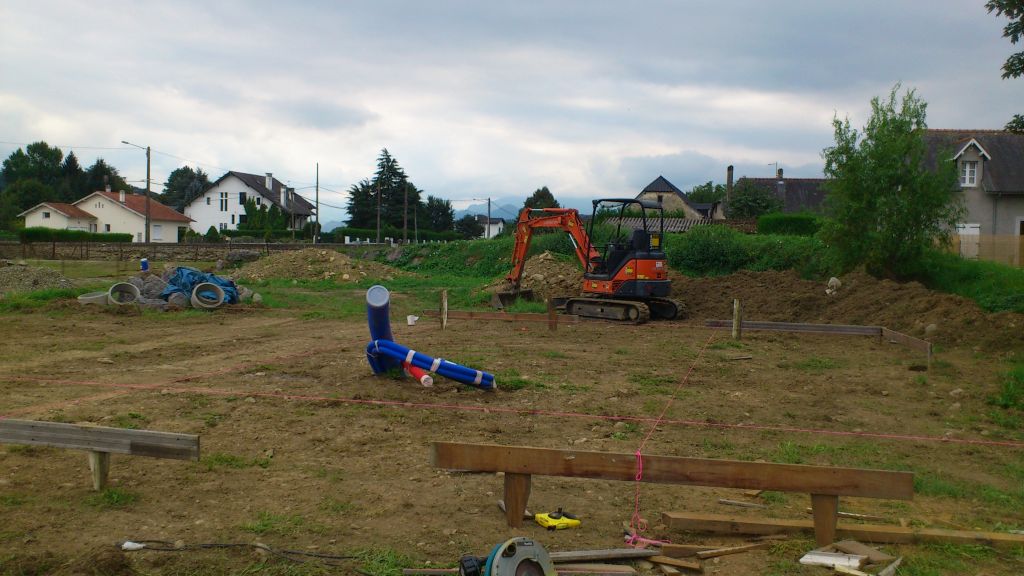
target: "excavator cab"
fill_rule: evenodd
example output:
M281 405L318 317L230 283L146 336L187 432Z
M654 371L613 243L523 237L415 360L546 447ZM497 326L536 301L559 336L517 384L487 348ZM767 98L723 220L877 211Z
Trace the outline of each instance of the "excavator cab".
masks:
M593 201L593 211L589 224L587 237L592 241L600 244L601 233L594 228L600 223L616 228L603 247L595 246L601 257L592 259L585 273L596 278L606 276L605 280L615 276L627 260L639 253L644 258L650 258L653 252L661 252L660 258L664 259L664 254L661 250L664 227L663 206L659 204L636 199L602 199ZM652 211L650 219L647 211Z

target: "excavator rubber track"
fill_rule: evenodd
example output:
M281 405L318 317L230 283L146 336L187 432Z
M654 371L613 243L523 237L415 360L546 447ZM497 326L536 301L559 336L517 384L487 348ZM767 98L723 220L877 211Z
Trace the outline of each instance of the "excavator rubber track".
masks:
M687 315L685 305L680 300L665 298L650 298L645 301L650 310L651 318L656 319L672 320L686 318Z
M596 318L636 324L641 324L647 322L651 316L650 308L643 302L602 298L571 298L566 301L565 308L567 314L590 318Z

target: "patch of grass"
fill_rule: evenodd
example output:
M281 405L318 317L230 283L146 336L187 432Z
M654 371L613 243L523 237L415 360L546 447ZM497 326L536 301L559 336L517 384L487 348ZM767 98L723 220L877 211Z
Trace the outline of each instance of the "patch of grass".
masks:
M510 369L499 372L495 374L495 381L500 388L504 390L519 390L527 388L538 389L545 389L549 387L541 381L536 381L522 375L516 369Z
M1000 386L998 393L989 399L989 403L1004 409L1024 410L1024 363L1019 363L1002 375Z
M112 419L112 423L115 427L129 429L140 429L148 422L148 418L140 414L132 412L128 412L130 413L117 415Z
M667 394L671 392L673 387L677 382L677 378L674 376L661 375L648 373L633 373L628 376L627 380L632 383L638 385L644 392L649 393Z
M7 452L11 454L17 454L31 457L41 455L53 450L52 448L29 445L11 445L6 448Z
M932 289L953 293L973 300L984 309L991 312L1007 310L1024 313L1024 269L1017 268L994 262L963 259L956 254L937 252L929 252L923 260L923 271L921 282Z
M542 353L544 357L555 359L563 359L568 358L568 355L558 351L546 351Z
M740 341L732 340L720 340L709 345L707 349L714 350L737 349L747 349L748 345Z
M88 292L109 288L109 286L93 286L62 289L49 289L27 292L10 292L0 299L0 313L32 311L43 307L56 300L73 299Z
M588 392L593 389L588 385L573 384L567 383L559 384L558 388L562 391L573 393L582 392Z
M788 500L786 494L782 492L770 491L763 491L760 496L765 503L771 505L779 504L780 505L785 504Z
M86 504L101 509L116 509L125 508L138 501L138 495L121 488L111 487L104 490L98 493L89 495L86 499Z
M902 576L943 576L949 574L980 574L986 572L980 569L979 563L995 560L998 554L993 548L977 545L933 544L920 544L907 553L905 562L900 566L898 574Z
M842 367L843 363L837 359L812 357L802 361L794 363L783 363L778 367L787 368L791 368L808 371L816 372L838 368Z
M362 571L371 576L401 576L403 568L411 567L414 562L410 557L390 549L382 548L358 550L355 554L361 564Z
M264 468L270 467L270 459L261 457L250 459L230 454L222 453L213 453L202 457L200 461L201 465L205 466L208 471L212 471L216 468L223 468L242 469L257 466Z
M5 494L0 496L0 506L11 507L20 506L26 504L29 500L27 496L16 494Z
M328 498L321 501L320 508L325 511L337 514L345 514L351 512L355 509L355 505L349 502Z
M241 529L260 535L292 536L298 534L301 529L305 524L305 520L299 515L280 515L264 511L258 513L255 521L243 524Z
M928 384L928 380L927 376L923 375L919 375L915 376L914 381L917 385L921 385L923 386Z

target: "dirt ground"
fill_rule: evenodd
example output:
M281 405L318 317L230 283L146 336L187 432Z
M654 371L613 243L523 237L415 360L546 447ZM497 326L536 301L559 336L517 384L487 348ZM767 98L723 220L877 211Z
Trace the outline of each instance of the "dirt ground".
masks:
M42 312L4 315L0 353L0 416L200 434L203 458L199 463L113 455L110 475L115 495L104 499L92 492L84 452L46 448L0 447L0 562L9 573L91 574L100 553L108 574L188 574L237 572L263 557L239 550L116 553L113 545L124 540L182 541L187 544L246 542L326 554L389 550L413 566L451 566L463 552L486 553L494 544L516 535L532 536L551 551L621 546L621 524L634 513L634 483L535 477L529 508L542 511L563 507L584 519L582 528L549 533L534 524L508 530L496 505L503 487L499 476L438 471L429 465L431 441L464 441L633 453L667 405L664 418L644 448L645 453L914 470L920 483L913 502L843 499L840 508L924 527L997 530L1024 528L1020 434L991 422L988 403L1012 346L995 345L962 302L939 296L893 311L886 304L887 294L907 290L854 275L831 300L820 285L779 273L743 273L715 281L678 279L678 291L690 307L690 320L631 326L589 321L548 332L544 325L453 321L446 331L424 317L414 327L394 322L395 340L419 350L497 374L498 392L484 392L437 377L434 388L371 374L363 355L368 336L365 320L302 320L292 311L245 307L211 313L124 315L57 304ZM701 326L697 319L728 316L732 296L742 298L750 319L882 323L923 337L926 328L944 345L930 372L918 371L924 359L910 350L872 338L749 332L740 343ZM768 494L759 501L769 509L751 510L718 505L718 498L744 499L738 490L640 484L640 512L652 524L649 536L687 542L735 544L740 539L669 531L659 519L666 510L807 519L805 494ZM762 550L706 562L706 574L826 574L795 564L812 540L794 539ZM910 546L884 546L922 568L905 574L962 574L962 552ZM1024 555L969 553L970 573L1010 575L1024 573ZM795 313L811 301L819 303L817 316ZM1018 327L1019 315L999 321ZM1018 328L1002 335L1020 339Z

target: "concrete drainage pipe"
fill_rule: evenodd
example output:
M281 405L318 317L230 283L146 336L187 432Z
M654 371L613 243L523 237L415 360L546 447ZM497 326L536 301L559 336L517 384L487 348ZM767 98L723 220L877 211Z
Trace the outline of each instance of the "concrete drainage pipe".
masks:
M206 309L215 309L220 307L224 302L225 294L222 288L212 283L199 283L192 292L191 301L193 308ZM212 293L213 297L209 297Z
M107 303L114 306L137 304L141 296L140 291L135 285L125 282L120 282L113 284L107 293Z

